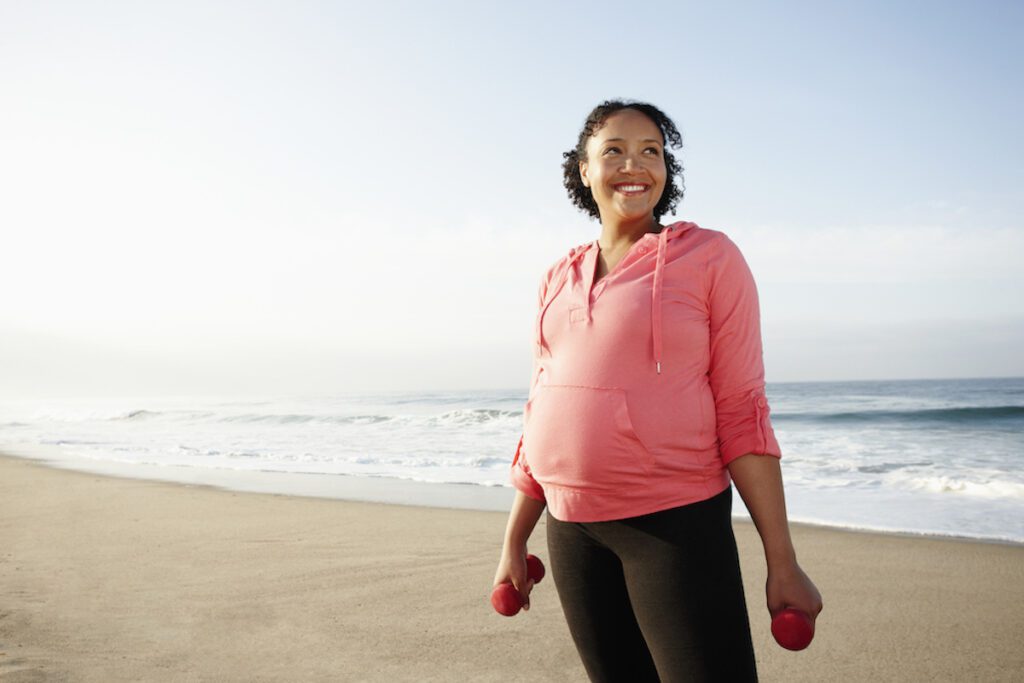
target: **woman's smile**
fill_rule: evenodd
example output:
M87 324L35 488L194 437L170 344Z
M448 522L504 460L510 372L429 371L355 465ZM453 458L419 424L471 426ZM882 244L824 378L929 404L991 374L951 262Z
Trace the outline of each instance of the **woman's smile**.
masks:
M645 184L625 183L621 184L613 185L616 191L627 196L639 196L648 190L650 186Z

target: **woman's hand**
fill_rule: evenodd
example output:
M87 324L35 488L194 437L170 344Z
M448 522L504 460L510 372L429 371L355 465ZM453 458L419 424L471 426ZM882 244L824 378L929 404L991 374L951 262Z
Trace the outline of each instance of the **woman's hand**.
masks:
M534 582L528 578L526 560L528 539L536 525L545 507L545 503L529 497L521 491L517 491L508 520L501 558L494 579L494 586L510 581L523 597L523 609L529 609L529 595Z
M786 608L795 608L805 613L814 621L823 608L822 598L816 586L795 561L781 566L769 566L766 586L767 606L772 618Z
M527 550L524 545L519 549L512 549L506 546L503 551L495 576L493 585L497 586L502 583L511 582L523 598L523 610L529 610L529 594L534 584L533 580L529 579L527 570L526 559Z

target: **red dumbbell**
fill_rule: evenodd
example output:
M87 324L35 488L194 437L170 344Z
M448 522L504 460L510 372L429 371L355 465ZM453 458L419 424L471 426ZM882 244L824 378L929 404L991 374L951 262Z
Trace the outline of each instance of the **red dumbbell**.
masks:
M771 625L772 634L781 647L796 651L804 649L810 644L814 635L814 623L808 615L801 611L793 608L787 608L776 615L773 619Z
M497 612L505 616L513 616L520 611L524 603L523 597L509 581L495 586L491 595L491 604ZM528 554L526 560L528 577L537 585L545 576L545 568L540 559L532 554Z

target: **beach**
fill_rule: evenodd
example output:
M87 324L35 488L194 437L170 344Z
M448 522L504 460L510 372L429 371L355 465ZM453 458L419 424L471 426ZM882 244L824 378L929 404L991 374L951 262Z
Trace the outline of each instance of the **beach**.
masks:
M550 578L534 589L532 610L509 619L495 614L487 602L505 521L501 512L432 508L229 491L204 486L124 479L56 469L23 459L0 456L0 681L585 681ZM735 522L760 673L763 681L1011 681L1024 676L1024 546L889 534L873 534L794 524L793 533L801 564L821 589L825 604L812 645L801 653L782 650L771 638L763 591L765 569L756 532L748 522ZM530 550L546 558L542 522Z

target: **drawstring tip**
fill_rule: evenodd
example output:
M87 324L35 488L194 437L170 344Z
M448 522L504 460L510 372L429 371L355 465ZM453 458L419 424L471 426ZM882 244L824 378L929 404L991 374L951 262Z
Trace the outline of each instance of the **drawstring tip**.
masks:
M657 374L661 375L661 365L660 361L656 361L656 364Z

